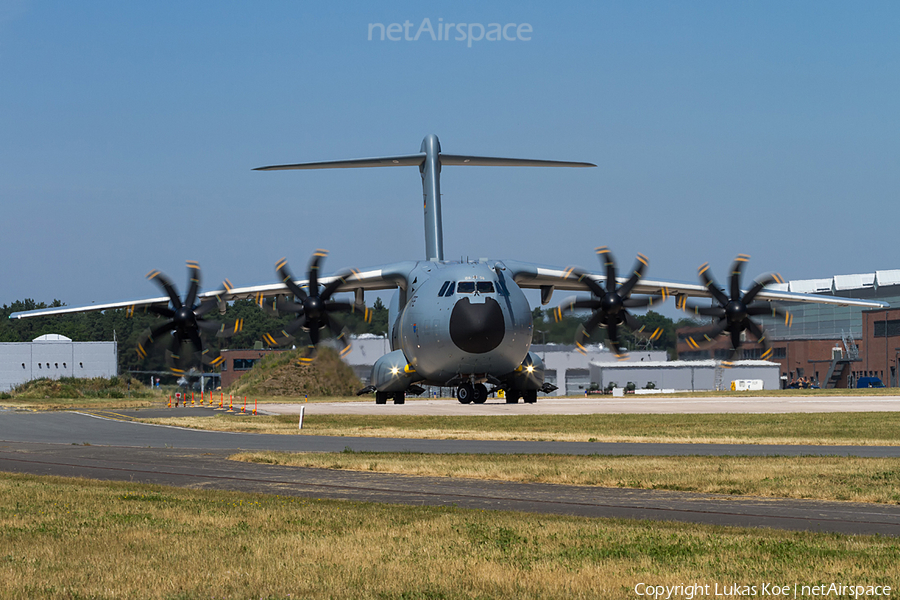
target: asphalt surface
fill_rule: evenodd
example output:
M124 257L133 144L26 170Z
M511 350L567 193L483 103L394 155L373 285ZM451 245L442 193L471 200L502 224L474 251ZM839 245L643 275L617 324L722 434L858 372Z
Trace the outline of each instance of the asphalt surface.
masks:
M260 405L264 411L279 414L297 414L302 406L307 415L335 414L470 415L565 414L657 414L752 413L765 414L835 412L900 412L900 396L844 396L822 395L772 396L733 396L688 398L676 397L664 397L648 394L618 397L599 395L584 397L541 397L536 404L507 404L502 400L491 398L482 405L462 405L454 399L408 398L404 405L375 405L370 395L364 402L324 402L283 404L271 403Z
M900 447L704 445L676 444L620 444L354 438L299 435L268 435L210 432L128 422L129 413L110 413L109 418L70 412L21 412L0 410L0 461L1 471L133 481L177 486L414 505L453 506L486 510L507 510L613 518L645 519L856 534L900 535L900 506L839 502L775 499L648 490L639 490L389 475L252 464L226 460L236 450L340 451L349 448L355 450L432 452L693 455L829 454L867 456L900 456ZM200 414L211 414L207 409L185 409Z

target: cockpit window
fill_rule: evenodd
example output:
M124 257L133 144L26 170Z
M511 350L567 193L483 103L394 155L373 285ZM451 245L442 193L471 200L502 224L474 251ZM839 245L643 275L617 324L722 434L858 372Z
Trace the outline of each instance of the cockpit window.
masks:
M451 289L451 294L452 292L452 282L446 280L440 289L439 293L439 297L443 297L449 288Z
M494 293L494 289L493 282L489 281L479 281L476 285L476 291L479 293Z
M457 293L473 293L475 290L475 281L462 281L458 283L457 289Z

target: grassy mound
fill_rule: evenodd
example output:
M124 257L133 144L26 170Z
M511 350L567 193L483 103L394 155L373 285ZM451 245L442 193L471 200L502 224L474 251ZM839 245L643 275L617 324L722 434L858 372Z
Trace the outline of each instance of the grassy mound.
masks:
M249 371L228 388L229 393L244 396L271 397L334 396L353 396L363 385L350 366L343 362L336 351L327 347L320 347L317 359L310 364L298 364L303 349L268 354Z
M68 399L89 398L108 398L149 397L153 396L153 392L139 381L128 377L114 377L108 378L101 377L91 378L82 378L66 377L58 379L41 378L21 384L13 389L9 397L17 399L37 399L64 398Z

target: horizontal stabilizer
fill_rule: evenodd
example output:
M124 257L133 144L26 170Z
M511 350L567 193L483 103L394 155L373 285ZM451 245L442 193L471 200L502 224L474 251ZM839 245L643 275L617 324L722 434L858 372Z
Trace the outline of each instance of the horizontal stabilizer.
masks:
M490 157L446 154L440 153L440 161L442 165L492 166L514 166L537 167L596 167L595 163L545 160Z
M419 166L424 163L426 156L425 152L409 155L326 161L260 167L255 169L261 171L315 169L414 166ZM583 162L525 159L460 155L447 154L439 153L438 157L441 165L484 166L560 167L596 167L595 164Z
M418 166L424 162L426 156L423 152L415 154L396 156L339 160L282 165L260 167L253 169L261 171L342 168L388 167L397 166Z

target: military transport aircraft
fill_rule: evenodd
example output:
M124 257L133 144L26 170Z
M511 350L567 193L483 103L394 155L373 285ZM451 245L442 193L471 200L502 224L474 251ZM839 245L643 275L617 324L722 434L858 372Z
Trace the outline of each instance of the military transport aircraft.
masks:
M522 289L540 289L542 304L549 303L554 290L589 292L589 297L567 299L554 312L558 318L570 310L590 310L591 315L578 332L576 343L582 350L601 325L605 327L610 346L620 356L624 355L618 338L621 325L653 338L660 332L644 332L628 310L648 306L674 296L680 308L718 319L708 332L688 341L695 346L729 333L736 352L745 330L765 345L764 358L770 353L764 330L749 317L768 314L791 317L772 305L771 301L812 302L881 308L881 302L801 294L765 289L777 276L764 276L744 293L739 282L748 257L740 255L732 268L729 295L720 289L704 264L700 271L701 284L647 280L642 277L649 261L640 254L630 276L618 279L615 262L606 246L596 249L604 267L599 274L573 268L558 268L510 260L446 261L443 252L440 181L442 166L505 166L594 167L592 163L486 157L443 153L437 135L427 135L415 154L261 167L260 171L307 169L418 166L423 186L425 222L425 258L343 273L328 277L318 275L326 251L317 251L310 262L307 280L295 280L284 258L276 264L279 283L237 289L226 280L223 289L200 294L200 266L189 261L190 285L183 302L171 282L156 270L147 275L164 289L166 296L136 301L72 308L66 307L14 313L11 319L120 308L149 310L167 319L142 338L137 351L143 356L154 340L171 331L173 340L166 354L170 367L177 373L198 362L216 366L223 360L203 342L206 334L225 338L241 330L242 322L220 324L205 317L215 309L223 312L228 301L252 298L269 313L296 315L296 319L279 331L266 334L265 341L271 345L290 343L301 329L309 332L311 344L304 353L304 360L313 360L322 328L336 336L344 354L350 348L347 336L333 317L335 312L365 310L365 291L396 290L389 307L391 351L374 364L370 386L361 392L374 392L376 403L403 403L407 393L421 393L423 384L456 388L460 403L484 403L490 391L504 389L507 402L536 402L538 392L556 389L544 381L544 366L538 355L530 350L533 332L532 311ZM686 297L710 297L718 306L688 306ZM333 294L353 291L354 303L332 301Z

